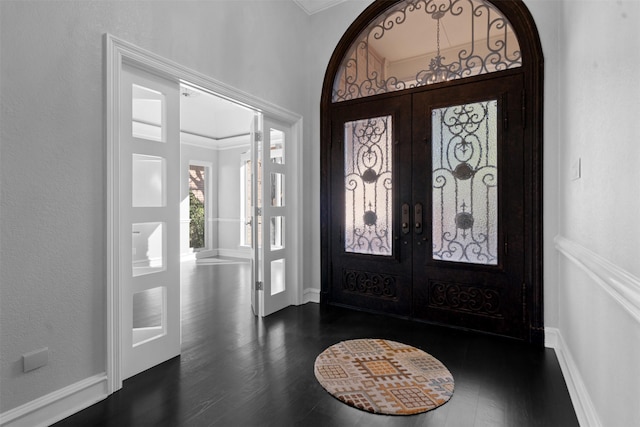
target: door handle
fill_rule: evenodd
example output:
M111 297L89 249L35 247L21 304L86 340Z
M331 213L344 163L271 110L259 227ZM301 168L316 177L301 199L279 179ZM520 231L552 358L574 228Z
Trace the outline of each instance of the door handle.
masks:
M422 234L423 230L423 218L422 209L423 207L421 203L416 203L415 206L414 210L415 232L417 234Z
M401 225L402 225L401 229L403 234L408 234L410 231L410 208L408 203L404 203L402 206Z

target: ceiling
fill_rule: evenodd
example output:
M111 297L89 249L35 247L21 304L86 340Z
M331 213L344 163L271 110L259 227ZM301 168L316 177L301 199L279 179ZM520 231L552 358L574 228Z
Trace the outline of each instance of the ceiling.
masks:
M212 145L222 146L227 142L237 143L239 138L247 138L255 111L223 98L184 84L180 86L181 98L180 103L181 119L181 131L185 134L183 140L204 142L204 138L209 138Z

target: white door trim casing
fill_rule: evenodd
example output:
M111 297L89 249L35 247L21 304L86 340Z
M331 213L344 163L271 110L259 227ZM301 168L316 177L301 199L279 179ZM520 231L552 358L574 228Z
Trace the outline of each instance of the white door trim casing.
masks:
M120 301L122 279L119 258L120 239L119 204L120 149L118 136L121 74L123 64L129 64L161 77L178 81L183 80L198 86L219 96L227 98L290 125L292 129L292 142L289 146L293 161L291 170L295 187L288 189L292 202L290 207L290 225L295 237L291 242L291 262L294 267L290 270L293 287L292 299L295 304L303 304L302 283L302 214L301 194L302 136L302 116L232 87L219 81L115 37L110 34L105 34L104 39L105 65L105 117L107 218L106 231L107 255L107 365L108 393L110 394L122 388L123 374L122 370L121 325Z

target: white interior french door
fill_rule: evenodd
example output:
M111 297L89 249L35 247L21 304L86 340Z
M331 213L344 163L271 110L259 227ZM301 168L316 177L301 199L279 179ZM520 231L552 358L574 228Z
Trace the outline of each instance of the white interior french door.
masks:
M284 280L287 304L301 304L304 300L301 282L302 214L300 188L302 158L299 143L302 139L302 117L168 60L106 33L105 38L106 109L107 231L107 372L110 394L120 389L124 379L180 353L179 244L179 85L179 81L192 82L216 94L236 100L284 123L285 147L286 220L282 226L286 232L276 239L270 255L286 253ZM283 301L282 293L270 290L265 298L263 289L253 293L252 304L258 314L264 315L275 308L271 301ZM137 105L162 105L160 112L150 117L134 113L134 84L138 87L136 94ZM159 206L133 206L134 193L141 198L158 199L158 188L162 188ZM144 175L145 170L158 179L147 179L149 192L141 191L145 186L140 184L133 187L134 176ZM134 309L144 303L151 306L154 300L157 309L141 320L139 314L148 311ZM146 240L149 251L134 246L134 235L137 242ZM151 73L129 67L125 64L139 64ZM257 220L245 233L256 235ZM279 248L277 243L285 241L284 248ZM258 271L260 263L255 263L254 271ZM253 210L248 215L254 217L257 213Z
M261 120L257 117L252 130L253 202L253 261L252 306L256 315L267 316L292 304L292 291L287 280L289 276L287 265L290 238L287 230L292 228L286 224L289 210L287 206L287 182L291 175L288 171L287 152L287 143L291 141L291 127L266 117Z
M251 304L253 312L257 316L262 316L261 291L263 274L261 221L262 217L262 204L261 200L262 194L262 172L261 168L262 158L262 140L261 136L262 122L262 115L256 114L253 119L250 130L251 148L251 218L250 222L251 230Z
M125 65L123 69L120 90L120 198L120 267L122 320L121 324L122 378L125 379L180 354L181 335L180 326L180 248L179 211L180 195L179 84Z

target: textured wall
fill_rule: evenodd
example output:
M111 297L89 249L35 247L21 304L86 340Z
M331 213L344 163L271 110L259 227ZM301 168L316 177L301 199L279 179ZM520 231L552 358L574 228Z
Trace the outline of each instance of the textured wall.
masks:
M640 131L640 82L637 77L640 66L640 1L598 1L584 2L566 1L562 11L561 40L562 54L560 96L560 152L558 182L560 234L567 242L603 258L610 270L599 277L593 274L595 266L577 252L574 259L561 255L559 271L559 327L582 378L602 426L628 426L637 424L640 417L638 398L640 391L640 306L627 300L627 310L616 299L611 287L622 284L640 297L640 268L637 245L640 240L640 224L637 219L640 208L640 147L637 142ZM571 180L571 169L581 158L582 178ZM610 273L621 274L619 280Z
M556 327L558 323L558 285L557 254L554 247L553 240L558 231L558 193L557 189L558 175L558 151L562 142L559 138L559 99L557 95L559 82L559 33L561 2L553 0L524 0L530 11L536 24L541 40L545 65L544 74L543 159L543 249L544 313L544 321L545 327Z
M640 223L637 216L640 211L640 149L638 145L640 98L640 81L637 76L640 65L640 3L636 1L566 2L564 9L563 36L562 135L562 159L560 180L562 192L561 232L564 236L590 249L638 277L640 272L636 242L640 241ZM579 157L582 161L582 178L573 182L569 177L571 166ZM597 36L592 35L597 28Z
M311 16L310 36L308 44L309 50L315 53L309 58L310 64L309 77L307 88L311 109L308 115L307 125L310 129L310 154L304 158L304 170L311 172L306 174L310 179L304 192L305 206L309 206L306 212L310 219L311 227L305 226L305 242L315 242L308 248L309 254L304 261L305 283L307 287L319 290L321 285L320 218L320 99L324 77L330 58L340 39L346 30L362 11L373 2L369 0L350 0Z
M2 254L0 261L0 413L104 371L106 357L105 148L103 137L104 117L103 36L106 32L292 111L304 114L307 106L304 65L307 15L291 1L25 1L0 1L1 119L0 183L0 239ZM21 371L21 354L46 346L50 348L49 365L24 375Z

